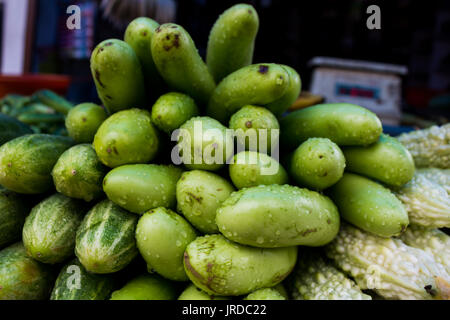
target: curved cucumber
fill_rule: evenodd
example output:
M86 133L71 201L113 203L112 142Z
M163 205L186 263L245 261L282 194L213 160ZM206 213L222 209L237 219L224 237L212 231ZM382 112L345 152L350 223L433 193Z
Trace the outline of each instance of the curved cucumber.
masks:
M121 110L141 107L145 107L145 94L144 79L140 63L136 54L130 45L123 41L115 39L110 39L102 42L96 47L91 56L91 70L99 97L108 111L114 113Z
M347 147L342 149L347 162L347 170L356 173L369 177L394 187L399 187L405 184L413 178L415 170L414 160L408 150L395 138L382 134L378 142L366 147Z
M215 88L215 82L206 65L200 56L192 39L186 30L177 24L167 23L157 28L151 44L152 57L159 72L169 86L173 89L184 93L190 96L200 105L206 105L211 95Z
M328 138L340 146L365 146L376 142L379 138L382 132L382 125L380 120L373 112L359 106L346 103L334 103L332 104L320 104L293 112L280 120L281 132L281 140L288 148L295 148L308 139L316 137Z
M257 12L251 5L245 4L237 4L228 9L220 15L210 32L208 44L206 61L209 69L215 80L218 83L229 74L239 69L252 63L255 41L259 26L259 20Z

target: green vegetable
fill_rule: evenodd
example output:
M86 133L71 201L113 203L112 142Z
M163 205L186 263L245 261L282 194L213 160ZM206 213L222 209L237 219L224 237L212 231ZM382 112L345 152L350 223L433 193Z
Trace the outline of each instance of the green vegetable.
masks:
M14 118L0 113L0 146L7 142L20 136L33 133L30 127Z
M91 144L79 144L65 151L60 157L53 168L52 172L53 180L57 191L71 198L82 199L86 201L90 201L97 199L103 195L102 182L107 170L99 160Z
M396 192L397 197L402 201L408 213L411 223L431 228L450 227L450 197L446 190L438 184L428 179L424 176L419 174L414 176L413 179Z
M171 210L164 208L157 208L145 213L139 220L136 230L136 234L137 246L142 256L147 263L147 267L149 271L155 271L166 278L175 281L186 281L188 278L183 267L183 256L186 246L196 238L196 232L190 224L180 216Z
M230 129L235 130L235 133L239 147L245 150L265 152L272 152L272 150L278 146L279 136L279 124L277 119L268 109L261 107L249 105L245 105L231 117L229 124Z
M425 178L434 182L438 184L444 188L447 192L449 195L450 193L450 169L428 168L422 168L417 170L416 169L416 174L424 176Z
M0 148L0 184L13 191L26 194L35 194L44 193L52 187L52 183L51 170L61 154L67 149L73 145L73 140L65 137L42 134L30 134L14 139L4 144Z
M0 249L14 241L19 240L20 238L25 219L29 212L29 206L25 198L13 192L0 187Z
M210 295L203 291L197 288L194 284L190 284L181 294L178 298L178 300L230 300L230 298L229 297L217 296Z
M278 99L268 104L266 107L273 112L276 116L280 116L291 107L300 95L301 89L301 80L299 75L296 70L290 67L285 65L280 65L289 73L289 86L286 91L285 94Z
M210 32L207 50L207 55L206 59L208 67L215 80L218 84L226 76L235 71L252 63L255 41L259 26L259 20L257 12L251 5L245 4L237 4L228 9L220 15Z
M234 156L233 161L229 166L229 171L230 177L234 185L239 189L257 186L260 185L270 185L274 184L281 185L288 183L288 176L286 170L273 158L265 154L252 151L243 151Z
M364 230L382 237L389 237L401 234L409 224L408 215L402 204L390 190L375 182L369 179L355 174L345 173L342 179L330 189L329 195L339 209L339 212L343 219Z
M174 208L176 204L176 184L182 174L182 170L174 166L170 165L141 164L143 165L128 165L119 167L112 170L107 174L103 182L103 190L113 202L131 212L141 214L151 209L159 207Z
M334 184L342 178L346 164L346 159L338 146L328 138L310 138L301 144L294 152L291 158L289 169L292 177L299 185L318 190L326 189Z
M446 124L441 126L433 126L430 128L411 132L400 135L398 139L410 152L417 167L433 167L446 169L450 169L450 124Z
M176 289L173 284L166 280L155 275L150 275L146 274L137 277L128 282L124 287L119 290L113 292L110 300L176 300Z
M156 157L159 145L159 138L158 133L151 121L151 116L148 111L140 109L132 109L119 112L111 116L106 120L102 124L95 135L93 144L96 152L101 162L107 166L113 168L126 164L147 163Z
M26 219L23 229L23 242L28 254L36 260L45 263L53 264L62 262L73 255L75 243L76 232L87 210L85 204L78 200L72 199L60 194L54 194L41 202L32 209L30 214Z
M449 279L442 265L438 264L431 255L422 250L407 246L401 240L392 238L384 238L369 234L347 224L343 224L338 236L327 248L327 255L344 271L351 275L361 289L371 289L381 296L388 299L429 299L442 297L448 290L448 283Z
M78 105L70 110L65 121L65 125L68 131L70 137L78 143L92 143L95 135L98 129L102 123L106 120L107 116L106 111L101 107L95 104L91 103L84 103Z
M50 90L41 90L39 91L34 93L33 98L45 105L48 106L57 112L63 114L63 115L67 115L69 111L73 108L73 104L54 92Z
M295 111L280 120L281 132L281 141L288 147L294 149L309 138L317 137L328 138L340 146L362 146L369 145L376 142L379 138L382 132L381 120L372 112L366 109L356 105L345 103L333 103L331 104L321 104Z
M54 278L49 267L35 260L28 256L22 243L16 243L0 251L0 300L44 300L49 297Z
M194 100L185 94L174 92L170 92L160 97L152 107L151 115L152 121L157 128L169 134L193 117L199 114L198 108Z
M110 39L102 42L96 47L91 56L90 65L92 76L94 79L98 94L105 107L111 114L125 109L145 107L145 93L144 78L140 62L136 54L131 46L123 41L115 39Z
M157 28L159 27L159 23L147 17L138 17L129 24L125 32L124 39L134 50L142 66L144 78L147 89L153 96L160 95L164 88L164 82L157 69L153 60L151 52L151 44Z
M441 264L445 267L448 274L450 274L450 238L447 234L442 231L438 229L432 229L419 226L412 225L401 235L400 239L408 245L416 248L421 249L429 253L434 257L437 262Z
M370 296L363 293L359 287L343 273L337 269L331 264L326 261L318 254L314 252L304 252L296 267L294 273L295 277L293 287L293 296L295 300L371 300Z
M228 199L223 202L217 211L216 222L222 234L232 241L257 247L269 248L301 245L312 246L321 246L331 241L336 235L339 229L339 214L337 208L329 198L316 192L287 185L272 185L266 186L261 186L243 189L232 194Z
M379 181L391 186L398 187L402 186L412 179L415 169L413 158L407 149L395 138L382 134L378 142L366 147L347 147L343 148L344 155L347 162L347 170L351 172L357 173Z
M191 280L196 286L209 294L223 296L235 296L248 294L258 289L275 286L286 278L292 270L297 260L297 247L291 247L268 249L255 248L234 243L228 240L221 235L208 235L203 237L199 237L188 245L184 257L184 264L186 272Z
M211 95L215 88L215 82L206 65L200 56L192 39L186 30L182 27L173 23L166 23L157 28L152 40L151 47L152 57L159 72L167 84L173 89L189 95L200 105L206 105Z
M280 292L273 288L263 288L265 289L260 289L253 292L248 295L243 299L245 300L287 300L284 296L280 294Z
M231 116L244 106L249 105L254 105L265 106L277 100L285 94L290 86L290 76L287 70L280 65L270 63L268 64L255 64L244 67L230 74L222 80L214 91L210 99L207 110L208 116L212 117L223 123L227 123Z
M137 216L126 211L108 200L104 200L93 207L86 215L77 231L76 238L75 254L88 272L103 274L117 272L125 267L137 256L138 252L135 239L135 230L137 222Z
M59 123L64 123L64 116L60 114L44 114L26 113L22 113L16 118L20 121L26 124L32 125L33 124L39 124L46 123L50 124Z
M178 182L176 187L177 209L194 227L204 233L218 233L218 228L215 222L216 215L216 211L222 202L226 200L235 189L230 182L218 175L210 172L197 170L184 172Z
M177 136L178 146L179 152L182 152L180 160L188 169L195 170L195 169L202 170L216 171L222 168L232 154L234 150L233 138L232 134L227 134L227 128L216 120L209 117L193 117L181 126Z
M78 259L75 258L68 263L61 269L52 291L50 299L53 300L105 300L109 298L115 286L115 281L110 275L101 275L90 273L85 269Z

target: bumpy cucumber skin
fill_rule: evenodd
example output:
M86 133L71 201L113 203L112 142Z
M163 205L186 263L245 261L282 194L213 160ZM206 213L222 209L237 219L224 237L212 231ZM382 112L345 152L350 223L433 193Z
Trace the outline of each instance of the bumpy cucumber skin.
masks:
M5 143L11 140L26 134L32 134L33 132L30 127L14 118L1 113L0 114L0 146Z
M334 184L342 178L346 164L346 160L342 151L336 144L327 138L310 138L298 147L293 154L289 168L291 175L299 185L318 190L322 190L327 188Z
M132 47L140 62L142 67L147 90L151 94L160 95L164 88L165 84L156 67L151 52L151 43L157 28L159 27L159 23L147 17L138 17L129 24L125 32L124 41Z
M188 135L190 141L184 141L184 136L182 136L182 141L178 143L183 152L183 157L181 157L183 163L188 169L195 170L201 170L216 171L223 167L227 160L232 154L234 147L232 134L228 135L226 133L227 128L216 120L209 117L193 117L180 127L180 134L183 135L185 131ZM212 150L214 150L216 155L218 150L224 156L219 161L215 161L215 157L212 156ZM220 130L220 136L214 134L215 130ZM190 160L187 156L186 150L190 150ZM196 158L195 153L201 151ZM200 163L195 163L197 157ZM196 126L199 128L196 134Z
M53 180L57 191L71 198L82 199L88 202L97 199L103 195L102 183L103 179L107 172L107 168L101 163L91 144L79 144L65 151L59 158L52 171Z
M210 295L196 287L194 284L190 284L180 295L177 300L229 300L232 298L227 297Z
M256 247L269 248L283 247L299 245L312 246L322 246L332 241L338 232L340 223L338 210L332 201L327 197L316 192L287 185L272 185L266 186L263 185L244 189L234 193L226 200L222 204L217 211L216 222L222 234L229 239L235 242Z
M288 183L288 176L286 171L277 160L265 154L252 151L243 151L234 156L233 163L229 165L229 175L234 185L239 189L254 187L260 185L273 185L271 184L282 185ZM271 172L264 172L265 169Z
M286 300L286 299L279 291L274 288L264 288L255 291L251 293L244 298L244 300Z
M329 195L337 206L343 219L364 230L382 237L390 237L400 235L407 227L409 223L408 215L403 205L390 190L375 182L367 178L351 173L344 173L343 178L337 183L329 189Z
M229 127L230 129L234 130L237 137L237 141L245 150L265 152L266 151L270 152L271 148L275 148L278 144L280 126L278 120L268 109L261 107L249 105L243 107L230 118ZM247 135L251 137L252 131L256 137L256 146L251 145L251 141L250 138L246 138ZM261 140L262 146L260 149L260 134L261 138L266 137L267 144L265 146ZM267 130L265 135L260 133L263 129ZM272 144L272 139L276 142L273 146ZM239 131L240 128L243 132Z
M409 151L395 138L382 134L376 143L366 147L350 147L342 148L347 162L347 170L359 174L369 177L394 187L400 187L405 184L413 178L415 170L414 161Z
M108 118L100 127L95 136L93 144L96 152L101 162L107 166L113 168L127 164L146 163L152 160L156 157L159 146L159 138L157 130L151 122L151 116L148 111L134 108L135 109L125 110L117 113Z
M49 298L54 279L54 276L48 266L37 261L28 256L22 243L18 242L0 251L0 300L44 300Z
M299 96L301 91L301 87L302 85L300 76L297 71L290 67L286 65L281 65L288 73L290 77L289 86L284 95L275 101L267 105L266 108L270 110L273 114L279 117L292 106Z
M182 217L169 209L163 208L157 208L149 211L140 218L136 230L136 234L137 246L142 256L147 263L147 267L149 271L154 271L166 278L175 281L186 281L188 278L183 267L183 256L186 246L197 237L195 229Z
M186 30L177 24L171 23L166 23L157 28L151 43L151 50L153 59L159 72L167 84L173 89L184 93L190 96L200 105L206 105L211 95L215 88L215 82L206 65L200 56L192 39Z
M32 134L16 138L8 142L0 147L0 184L6 188L18 193L29 194L37 194L44 193L50 189L53 185L51 174L51 170L61 154L73 145L74 141L66 137L43 134Z
M237 4L228 9L220 15L210 32L207 50L207 55L206 59L207 65L216 82L219 83L224 77L237 70L252 63L254 50L255 41L259 27L259 18L257 13L253 6L246 4Z
M199 288L212 295L229 296L245 295L258 289L275 286L286 278L292 270L297 260L297 247L289 247L270 249L264 249L245 246L230 241L221 235L208 235L203 237L199 237L188 245L184 257L184 264L186 272L193 283Z
M196 228L204 233L218 233L218 228L215 222L216 211L222 202L226 200L235 189L231 183L217 174L210 172L197 170L184 172L178 182L176 187L177 211L183 214L186 219Z
M265 106L281 98L287 91L290 85L290 76L286 69L279 65L271 63L263 63L259 64L255 64L244 67L232 73L222 80L214 91L208 104L207 114L223 123L227 123L230 117L241 108L246 105L254 105Z
M20 239L25 219L29 212L29 207L26 200L21 196L13 192L0 187L0 249L16 240Z
M133 213L142 214L147 211L159 207L174 208L176 204L176 184L182 173L181 169L174 166L158 165L153 164L143 165L128 165L119 167L112 170L105 176L103 183L103 191L107 194L108 198L121 207Z
M93 78L100 98L106 108L111 114L122 110L132 108L145 107L145 92L143 72L138 57L130 45L123 41L115 39L110 39L102 42L96 47L91 56L90 66Z
M41 202L32 209L25 222L22 235L23 243L29 255L36 260L45 263L53 264L62 262L72 256L75 245L76 232L87 210L85 203L81 201L67 197L58 193L49 197Z
M137 222L137 216L124 210L108 200L105 200L100 202L91 209L84 218L76 233L76 239L75 254L88 272L101 274L114 273L126 267L138 254L135 238L135 230Z
M61 270L56 281L51 294L50 300L107 300L115 287L115 281L111 276L94 274L87 271L83 266L78 259L75 258L65 265ZM79 287L77 287L77 283L73 280L75 272L79 272Z
M78 105L70 110L66 118L65 123L69 136L73 139L78 143L91 143L94 139L95 134L100 126L107 118L107 114L105 110L101 107L95 104L91 103L85 103Z
M151 116L152 121L157 128L169 134L173 131L178 128L194 116L198 116L199 112L198 108L193 99L184 94L176 92L170 92L160 97L152 107Z
M176 300L176 289L171 282L156 275L145 274L137 277L128 282L124 287L113 292L110 300Z
M280 119L281 133L281 141L289 148L296 148L303 142L310 138L317 137L328 138L340 146L364 146L377 142L382 132L382 124L378 117L372 112L359 106L346 103L333 103L331 104L322 104L295 111Z

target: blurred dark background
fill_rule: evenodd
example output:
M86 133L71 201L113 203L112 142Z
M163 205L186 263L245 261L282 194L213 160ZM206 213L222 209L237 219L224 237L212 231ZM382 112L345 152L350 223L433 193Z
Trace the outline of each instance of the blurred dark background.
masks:
M225 0L155 0L148 2L159 3L160 10L150 17L154 18L163 17L160 23L172 21L182 25L192 36L200 53L204 57L210 29L219 15L233 4L243 2L252 4L258 12L260 19L260 29L257 37L254 61L284 63L293 67L300 73L305 90L309 87L311 72L307 62L316 56L338 57L405 65L410 71L403 79L403 106L419 108L425 107L433 96L450 92L450 1L439 0L427 1L401 0L382 1L342 0L294 1L272 0L237 1ZM34 33L30 71L68 74L72 76L72 82L67 97L74 102L98 101L89 70L89 54L96 44L107 38L122 38L126 25L137 14L126 6L136 1L109 0L110 9L105 9L106 0L81 0L77 1L61 0L35 0ZM82 7L82 29L78 32L68 31L65 25L68 15L65 10L73 3ZM377 4L381 9L381 30L369 30L365 24L369 16L366 12L367 6Z

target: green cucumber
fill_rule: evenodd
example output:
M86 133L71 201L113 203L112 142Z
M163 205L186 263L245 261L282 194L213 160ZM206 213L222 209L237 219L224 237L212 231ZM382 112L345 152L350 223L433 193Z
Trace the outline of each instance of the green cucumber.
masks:
M41 202L32 209L25 222L22 236L23 242L28 254L36 260L45 263L53 264L62 262L73 255L75 244L76 231L80 224L87 209L85 204L81 201L69 198L60 194L54 194Z
M88 202L97 199L103 195L102 183L103 179L107 172L107 169L99 160L91 144L79 144L65 151L59 158L52 171L53 181L57 191L71 198L82 199Z
M157 28L151 44L151 53L156 66L160 74L168 85L174 90L184 93L190 96L200 105L206 105L211 95L215 88L215 82L206 65L200 56L194 43L188 32L182 27L173 23L166 23Z
M0 251L0 300L46 300L50 295L54 279L55 278L50 267L35 260L28 256L22 243L18 242Z
M365 146L376 142L379 138L382 132L382 124L378 117L372 112L367 109L356 105L345 103L332 103L328 104L321 104L295 111L280 119L281 133L281 140L285 146L292 149L296 148L303 142L310 138L318 137L327 138L331 140L340 146Z
M115 39L110 39L102 42L96 47L91 56L90 65L92 75L100 98L106 108L111 114L125 109L144 107L146 106L145 98L145 93L144 78L141 65L137 56L133 49L130 45L123 41Z
M0 147L0 184L9 189L18 193L32 194L46 193L53 185L51 174L52 169L61 154L67 149L73 145L73 140L66 137L43 134L32 134L20 137L10 141Z
M76 238L75 254L88 272L103 274L116 272L124 268L137 256L138 252L135 239L135 230L138 217L119 207L109 200L104 200L93 207L86 215L77 231Z
M256 36L259 28L259 18L257 13L253 6L246 4L237 4L228 9L220 15L210 32L208 43L206 60L208 67L216 82L218 83L226 76L235 71L252 63Z

